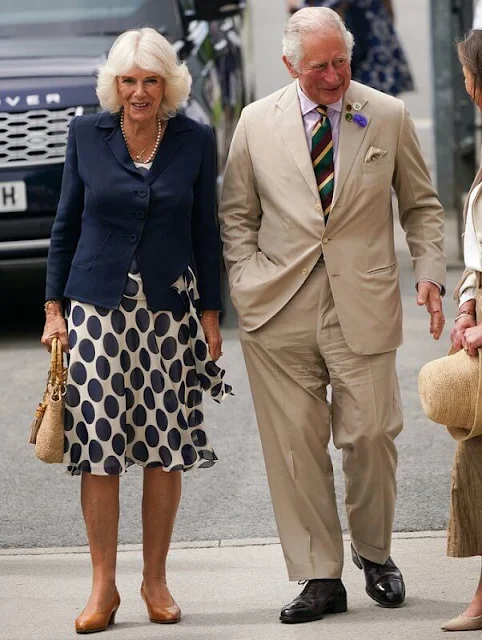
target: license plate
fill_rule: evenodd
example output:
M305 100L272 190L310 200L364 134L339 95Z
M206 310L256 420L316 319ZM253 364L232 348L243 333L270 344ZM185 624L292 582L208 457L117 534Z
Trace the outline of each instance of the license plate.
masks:
M5 212L19 212L26 211L27 207L26 188L25 182L21 181L14 181L10 182L0 182L0 213Z

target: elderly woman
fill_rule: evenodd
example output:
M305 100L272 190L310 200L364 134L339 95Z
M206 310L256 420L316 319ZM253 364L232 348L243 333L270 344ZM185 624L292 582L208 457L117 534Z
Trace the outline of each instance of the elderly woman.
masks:
M455 293L459 307L451 337L454 351L464 348L471 356L477 357L478 351L482 347L482 166L476 176L468 196L465 211L464 258L466 269ZM450 520L448 535L448 555L456 557L482 556L482 436L469 436L459 442L453 471ZM467 92L478 109L482 111L482 31L474 29L458 47L459 59L461 63ZM470 604L462 614L446 623L442 628L446 631L482 630L482 572L477 589Z
M208 391L218 402L231 392L223 380L224 373L215 363L222 351L218 318L221 307L220 282L220 245L216 217L216 179L215 144L212 130L176 112L189 96L191 78L185 65L179 62L169 42L151 27L125 32L116 40L98 76L97 95L105 112L74 118L70 127L60 202L52 232L47 271L45 328L41 341L48 349L55 334L69 354L69 375L66 402L64 462L70 475L81 475L81 500L93 566L93 586L87 605L74 624L78 633L101 631L113 622L120 603L115 580L119 509L119 476L134 462L144 467L142 512L143 528L143 577L141 592L151 622L175 623L181 614L166 584L166 559L181 492L181 471L214 465L216 458L203 427L202 391Z

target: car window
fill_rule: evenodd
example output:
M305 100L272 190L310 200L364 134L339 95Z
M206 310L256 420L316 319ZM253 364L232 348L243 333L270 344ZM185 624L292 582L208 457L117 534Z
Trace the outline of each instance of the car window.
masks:
M3 0L0 15L0 37L13 37L74 34L79 35L115 35L127 29L142 25L154 26L174 39L179 38L182 32L176 0L114 0Z

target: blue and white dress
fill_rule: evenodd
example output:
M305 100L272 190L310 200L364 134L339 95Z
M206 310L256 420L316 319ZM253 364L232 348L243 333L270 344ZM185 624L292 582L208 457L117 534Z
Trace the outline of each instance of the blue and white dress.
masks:
M69 474L77 475L84 471L97 475L121 475L133 462L145 467L162 466L165 471L186 470L197 467L211 467L217 459L204 428L203 391L219 402L232 393L231 387L223 381L225 372L210 359L204 333L195 308L198 295L194 273L189 269L172 285L184 300L187 311L182 315L167 311L152 312L147 307L140 273L134 258L119 309L111 310L72 300L66 306L70 351L66 399L64 459Z

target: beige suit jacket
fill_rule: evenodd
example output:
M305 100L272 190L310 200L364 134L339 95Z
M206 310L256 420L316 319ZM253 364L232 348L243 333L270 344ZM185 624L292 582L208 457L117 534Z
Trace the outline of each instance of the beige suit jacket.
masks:
M244 108L231 147L225 174L219 213L225 260L229 276L231 297L238 313L241 326L247 331L254 331L268 321L294 296L323 252L336 309L344 336L350 348L357 354L370 354L391 351L400 345L402 338L402 314L398 267L395 255L391 190L392 184L398 197L401 224L406 232L417 281L426 278L445 285L445 259L443 253L443 212L421 155L413 125L401 101L352 81L344 97L332 209L326 228L302 119L295 83ZM369 120L366 128L345 120L346 104L361 103L360 112ZM373 153L375 148L386 154Z

